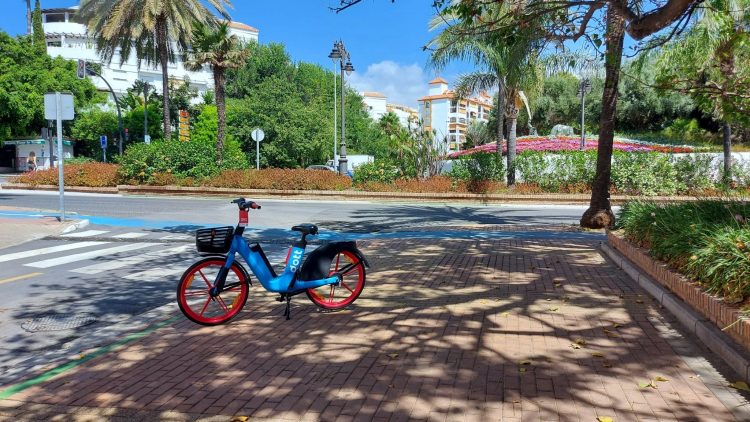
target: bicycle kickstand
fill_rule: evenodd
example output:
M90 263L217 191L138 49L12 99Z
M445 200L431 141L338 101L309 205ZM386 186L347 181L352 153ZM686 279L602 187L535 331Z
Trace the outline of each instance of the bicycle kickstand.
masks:
M283 315L286 316L286 320L290 320L291 312L290 302L291 300L291 296L287 296L286 299L286 306L285 311Z

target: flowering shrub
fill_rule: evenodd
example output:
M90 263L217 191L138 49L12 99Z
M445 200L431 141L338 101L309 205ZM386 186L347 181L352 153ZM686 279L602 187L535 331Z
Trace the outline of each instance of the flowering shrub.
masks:
M551 152L564 151L572 151L579 150L580 146L580 137L557 136L555 137L528 136L517 138L517 152L532 151L547 151ZM621 138L615 138L613 149L626 152L665 152L680 153L693 152L695 148L688 146L671 146L656 144ZM455 152L448 155L448 158L456 158L465 155L469 155L480 152L486 152L497 153L497 146L496 142L461 151ZM596 150L598 147L598 140L594 139L586 139L585 150ZM507 153L507 147L503 144L503 153Z
M728 201L705 201L664 205L638 201L625 204L622 208L618 220L618 228L622 229L629 240L638 245L649 248L651 255L668 263L681 273L696 281L710 293L722 295L730 302L738 302L750 295L750 224L750 206L747 202Z
M351 187L351 179L346 176L341 176L329 171L297 169L263 169L259 170L226 170L208 180L203 184L207 186L229 188L258 189L303 190L344 190Z
M94 187L113 187L117 185L119 181L118 172L118 165L92 162L83 164L64 164L63 168L64 172L64 181L66 185L71 186ZM17 183L24 183L35 186L42 185L58 185L58 168L43 170L25 173L12 180Z
M357 167L353 177L355 184L360 185L368 182L391 183L393 182L402 175L401 171L395 166L379 161L380 162L366 163Z

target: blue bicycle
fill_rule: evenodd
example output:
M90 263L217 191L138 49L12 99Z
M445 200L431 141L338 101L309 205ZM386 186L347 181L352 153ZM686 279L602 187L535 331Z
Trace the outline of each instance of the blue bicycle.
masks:
M233 201L239 207L239 221L236 227L229 226L217 228L201 229L196 232L196 246L199 253L209 256L191 265L181 277L177 291L177 299L180 310L189 320L202 325L217 325L229 321L239 313L246 303L251 283L248 272L235 257L237 253L242 256L261 285L268 291L279 293L278 301L287 303L284 315L289 320L291 297L303 293L316 305L326 310L339 310L351 305L361 294L365 284L367 260L353 241L331 242L316 249L303 261L308 236L315 236L319 230L314 224L302 224L292 227L293 231L301 232L301 238L289 248L283 273L277 275L259 244L250 245L243 237L244 230L248 223L248 211L262 208L255 202L240 198Z

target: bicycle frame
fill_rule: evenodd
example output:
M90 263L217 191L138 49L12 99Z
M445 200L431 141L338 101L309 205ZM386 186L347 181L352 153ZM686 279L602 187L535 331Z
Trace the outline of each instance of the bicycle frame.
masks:
M238 253L246 262L257 279L266 290L277 293L288 294L301 292L307 289L320 287L339 283L341 279L340 275L336 275L322 279L303 281L297 279L298 269L302 266L305 249L304 245L294 244L291 249L288 261L283 273L279 276L276 275L265 254L259 244L249 245L246 239L242 237L243 228L238 227L233 237L230 249L227 254L225 263L214 283L219 293L223 288L226 275L234 262Z

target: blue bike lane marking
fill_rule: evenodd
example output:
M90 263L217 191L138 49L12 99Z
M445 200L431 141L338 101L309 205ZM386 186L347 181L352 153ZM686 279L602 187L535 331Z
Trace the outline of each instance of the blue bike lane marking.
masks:
M577 240L605 240L607 236L603 233L551 231L493 231L471 230L406 231L360 233L362 232L336 232L327 230L310 239L314 241L397 239L483 239L491 240L504 239L554 239ZM152 220L135 218L77 215L74 219L88 219L92 225L98 225L156 230L178 231L188 233L200 228L222 226L215 222L190 222L175 220ZM256 227L245 230L246 237L252 240L285 239L297 237L296 233L288 229L275 227ZM55 217L54 213L15 211L0 211L0 217L13 218L24 218Z

